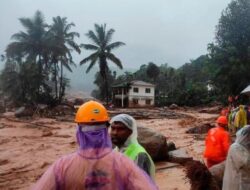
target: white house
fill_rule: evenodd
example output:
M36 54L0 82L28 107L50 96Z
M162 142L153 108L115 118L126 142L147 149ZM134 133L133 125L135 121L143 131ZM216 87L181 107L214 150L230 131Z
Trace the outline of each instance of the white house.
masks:
M113 89L113 102L115 106L120 107L150 107L154 106L155 100L155 85L153 84L142 81L130 81L132 82L119 84L112 87Z

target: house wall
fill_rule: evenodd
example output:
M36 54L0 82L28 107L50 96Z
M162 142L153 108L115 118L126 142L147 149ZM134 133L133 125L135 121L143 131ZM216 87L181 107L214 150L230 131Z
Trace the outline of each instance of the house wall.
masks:
M140 86L132 85L128 93L129 107L150 107L154 106L154 102L155 90L154 86ZM137 88L138 90L138 92L134 92L134 88ZM147 94L146 89L150 89L150 92L148 93ZM148 101L148 105L147 103L146 101Z

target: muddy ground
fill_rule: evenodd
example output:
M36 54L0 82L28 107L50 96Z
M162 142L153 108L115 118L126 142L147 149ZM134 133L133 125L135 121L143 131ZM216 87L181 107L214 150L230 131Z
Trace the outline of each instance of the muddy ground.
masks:
M39 178L48 167L52 163L61 156L68 153L74 152L77 148L75 137L75 125L73 122L73 117L42 118L38 116L28 119L19 119L15 117L13 112L8 112L0 116L0 189L29 189ZM177 148L182 148L186 150L188 154L196 160L202 160L202 154L204 147L204 135L187 134L186 131L198 123L206 121L213 121L217 114L202 113L192 109L178 110L170 111L156 109L146 110L132 110L132 113L147 112L146 117L144 113L137 118L138 123L144 126L152 128L164 134L167 138L175 143ZM190 187L187 181L184 177L183 167L177 164L166 162L156 163L157 164L156 182L160 189L177 190L186 190ZM131 110L120 110L117 112L127 112L131 113ZM155 117L150 117L150 111L154 113ZM161 117L156 117L159 110L161 113ZM110 114L116 114L115 109ZM176 113L175 118L172 113Z

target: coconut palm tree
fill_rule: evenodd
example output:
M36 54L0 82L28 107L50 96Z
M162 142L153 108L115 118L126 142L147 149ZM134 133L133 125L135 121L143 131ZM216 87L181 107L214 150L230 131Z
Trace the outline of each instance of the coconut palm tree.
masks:
M7 57L14 57L19 56L23 58L23 57L27 57L28 60L36 62L40 65L40 72L42 72L42 60L43 58L44 60L47 47L46 34L46 29L47 25L45 22L43 15L40 11L37 11L32 19L28 18L20 18L19 20L26 31L25 32L21 31L20 32L13 35L12 34L12 39L16 40L15 41L9 44L6 49L6 53Z
M101 75L105 82L106 86L106 98L107 104L109 100L108 97L108 88L107 73L109 69L108 65L108 61L111 61L121 69L123 68L122 64L119 58L116 57L111 51L122 46L126 44L120 41L111 43L112 37L115 31L114 29L110 29L106 31L106 24L102 25L95 24L94 26L95 28L95 32L91 30L90 29L86 35L93 43L94 44L83 44L80 46L87 50L91 50L95 52L83 59L80 63L80 66L89 62L90 63L86 71L87 74L95 64L98 63L99 65L99 70Z
M33 18L20 18L19 20L26 31L21 31L11 36L14 41L8 45L6 49L6 55L7 59L12 58L10 59L15 59L17 64L23 64L25 60L25 62L37 64L38 74L36 77L37 84L36 85L36 89L34 93L38 96L43 93L43 90L45 85L46 75L44 71L44 67L47 63L48 47L47 42L47 25L45 22L43 15L40 11L36 11L36 12Z
M55 90L56 98L57 98L61 99L64 93L63 67L64 67L71 72L72 72L70 65L75 65L73 61L71 53L73 50L80 54L80 49L79 45L74 41L76 37L80 37L79 33L75 32L71 32L71 27L75 26L75 24L73 23L68 23L66 17L60 18L62 17L58 16L53 18L53 23L50 28L49 33L50 37L51 51L52 60L54 67L54 72ZM60 63L60 71L59 94L58 91L58 79L57 81L59 66L59 61Z

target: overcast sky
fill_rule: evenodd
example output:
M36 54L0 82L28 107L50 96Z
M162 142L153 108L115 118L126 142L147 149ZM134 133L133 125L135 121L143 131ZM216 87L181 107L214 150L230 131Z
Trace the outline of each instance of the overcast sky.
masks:
M152 61L158 65L166 63L176 68L203 54L207 53L207 44L214 40L216 26L223 10L227 7L231 0L0 0L0 55L4 52L7 44L11 42L11 35L23 29L17 18L24 17L32 17L36 10L40 10L44 15L47 23L51 23L52 17L58 16L67 17L69 22L73 22L77 25L72 30L79 32L81 36L78 41L82 43L87 43L89 42L85 35L88 30L93 29L94 23L102 24L106 23L108 28L112 28L116 30L113 40L126 42L126 46L117 49L114 53L119 57L126 68L137 68L141 65ZM75 56L75 61L79 62L83 57L87 56L90 52L84 51L80 56Z

